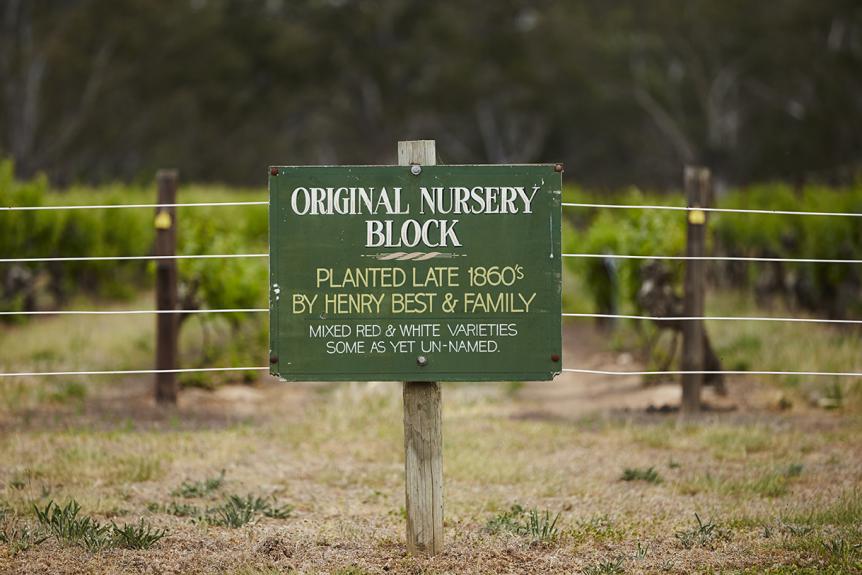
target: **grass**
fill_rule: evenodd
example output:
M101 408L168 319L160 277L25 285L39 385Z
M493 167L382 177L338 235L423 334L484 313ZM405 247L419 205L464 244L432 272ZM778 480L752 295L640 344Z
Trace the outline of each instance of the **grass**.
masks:
M70 381L66 382L61 382L55 385L45 388L41 399L46 402L63 405L68 404L79 404L83 402L87 394L87 390L86 386L79 382Z
M97 552L109 547L117 547L131 549L148 549L165 536L167 531L154 528L141 517L138 523L118 526L114 523L104 524L93 518L82 514L80 505L73 498L62 507L52 500L43 507L34 504L35 515L41 527L60 544L77 545L91 552Z
M841 567L853 568L854 567L862 567L862 544L855 542L850 542L842 537L838 537L822 541L821 542L822 553L831 564L836 564Z
M171 532L145 551L147 560L182 573L332 572L353 565L368 572L511 572L517 568L553 574L620 567L632 572L777 572L785 565L800 571L850 573L859 551L862 501L858 490L862 424L855 407L853 386L842 386L843 407L826 411L794 397L793 408L779 414L756 395L769 387L745 380L743 407L735 413L705 414L700 421L682 423L672 416L634 412L591 413L584 417L545 417L546 404L519 398L539 383L526 383L514 396L499 386L445 385L444 429L446 497L445 522L446 554L427 562L404 555L403 439L400 390L398 384L270 384L232 388L240 399L222 400L219 393L188 392L176 410L162 411L149 404L149 378L87 379L85 397L51 401L26 394L62 383L31 380L14 410L0 404L0 507L6 506L6 538L21 544L0 543L0 572L34 571L111 573L125 570L130 553L86 551L86 544L57 539L36 517L31 503L79 501L78 519L88 518L110 531L110 548L115 547L113 522L135 540L165 529ZM111 361L85 345L101 345L100 334L87 335L73 352L64 348L39 360L59 365L78 353ZM39 321L0 334L20 353L31 329L50 339ZM643 481L652 467L663 487L636 489L620 478L629 469L634 481ZM150 351L139 351L124 346L125 363L147 363ZM259 554L260 541L272 537L281 541L277 555ZM563 393L584 381L565 379L554 383ZM762 337L761 353L771 354L769 339ZM807 389L818 382L800 381L793 390ZM49 318L55 329L77 329ZM603 381L589 382L601 394ZM512 501L530 502L514 511ZM2 362L18 361L4 351Z
M112 523L112 542L115 546L128 549L148 549L160 540L166 535L166 530L162 529L155 529L144 520L144 518L140 518L138 523L132 523L124 525L120 527Z
M718 322L708 322L708 330L725 368L752 370L836 371L862 372L862 356L857 352L862 346L862 333L858 330L818 328L813 332L808 324L781 322ZM824 399L822 407L837 407L862 404L862 392L859 381L843 378L838 381L825 378L789 376L774 376L771 380L776 381L795 398L794 404L805 404L812 398ZM707 298L707 315L744 315L805 316L799 310L789 309L775 302L769 311L759 310L751 294L711 291ZM846 393L845 387L853 392Z
M351 565L346 567L340 568L332 572L332 575L368 575L368 571L360 567L355 565Z
M583 575L620 575L625 573L624 562L622 558L618 557L616 558L600 560L586 567L583 571Z
M702 443L713 452L718 459L737 459L744 458L751 454L767 451L773 448L774 437L769 430L761 426L718 426L703 430Z
M660 423L643 428L667 430L667 448L655 448L633 440L635 426L630 420L594 419L589 426L509 418L509 400L494 399L494 388L470 389L450 386L446 392L447 547L458 557L501 557L512 544L536 570L574 572L588 568L611 570L619 558L631 558L643 572L661 571L665 562L695 548L710 551L690 567L706 572L711 561L730 566L740 552L765 566L779 562L831 561L820 542L842 537L851 547L860 540L847 527L859 520L860 498L852 492L819 488L854 477L850 455L830 463L834 452L849 454L860 448L854 419L843 419L844 431L799 428L790 420L780 426L727 419L682 425ZM122 422L99 429L64 428L38 433L14 430L0 441L0 459L15 462L29 456L28 466L0 469L0 495L16 513L48 486L54 498L82 493L101 527L118 507L131 516L144 516L172 534L147 551L162 557L192 548L181 572L265 572L269 564L253 553L258 539L273 528L262 519L295 515L295 510L258 491L221 496L227 481L212 469L225 469L232 490L264 485L268 493L289 493L302 518L277 524L292 558L278 554L300 571L331 572L363 555L358 567L375 572L388 563L394 573L421 571L421 565L398 558L403 541L404 516L390 510L403 508L403 462L397 386L341 386L306 397L302 410L291 411L284 399L291 388L273 386L252 424L209 423L203 429L176 428L169 418L155 428ZM620 479L620 462L656 458L676 463L661 469L665 489L633 490ZM139 483L116 483L119 455L133 451L141 458L163 460L159 477ZM749 486L770 475L784 476L790 487L777 508ZM722 481L693 495L679 492L681 483L708 473ZM146 531L137 519L125 525L131 535L146 540ZM690 523L681 519L694 505L709 511L710 522L701 513ZM822 450L804 453L797 445L804 434ZM44 556L45 545L33 545L16 557ZM532 502L530 506L509 504L495 512L515 494ZM229 533L241 525L243 542L233 544ZM458 571L458 563L444 558L440 570ZM742 506L751 516L746 522L732 519ZM66 549L86 548L85 543L62 543ZM763 537L764 525L771 525L772 537ZM526 466L518 471L505 471L506 465ZM488 537L490 531L515 537ZM635 547L650 550L636 556ZM630 467L642 473L650 467Z
M249 494L244 497L236 495L229 495L220 505L207 509L203 515L199 517L200 521L213 525L234 528L238 528L251 522L260 516L278 519L284 519L289 517L294 508L290 504L278 505L266 498Z
M176 517L198 517L202 512L198 506L184 503L171 502L165 509L165 512Z
M695 517L696 524L689 528L680 530L675 533L675 536L681 546L685 549L691 549L695 547L701 547L711 549L720 541L730 541L730 533L715 523L702 520L696 512Z
M808 524L820 526L829 526L846 527L862 524L862 489L858 487L843 493L838 497L824 501L817 501L801 509L782 514L781 518L784 522L794 524Z
M681 480L677 483L677 487L681 493L692 495L704 492L712 492L728 496L754 496L768 498L776 498L784 496L788 493L793 482L802 474L804 467L801 463L791 463L782 467L773 466L765 470L750 470L743 468L742 472L727 473L723 472L714 473L709 472L704 475Z
M207 478L200 481L185 481L178 487L171 492L172 496L187 498L197 498L204 497L212 492L217 490L223 485L225 476L224 470L222 470L219 475Z
M506 532L525 537L534 542L545 543L554 543L558 538L561 532L557 526L561 513L553 515L548 510L540 511L534 508L528 510L517 504L513 504L508 510L499 513L486 522L485 529L491 533L497 533Z
M569 532L570 537L577 543L599 543L618 542L624 539L626 535L625 529L617 524L606 514L599 514L589 518L577 521L575 525Z
M746 486L750 488L754 493L762 497L780 497L787 494L792 480L798 478L802 473L804 466L798 463L793 463L781 469L775 469L762 475Z
M661 477L654 467L650 467L646 468L625 468L619 480L628 482L635 481L642 481L653 484L659 484L663 481Z
M100 550L110 545L110 539L111 529L110 525L104 525L91 517L79 515L81 509L79 504L74 500L69 501L63 508L51 500L42 508L34 505L34 510L38 521L59 543L80 546L91 552Z
M4 544L8 548L11 555L13 556L26 551L32 546L40 544L48 538L48 535L15 517L8 517L4 512L0 518L0 543Z
M75 476L82 480L97 478L113 485L148 482L162 478L166 471L166 466L173 457L170 449L161 454L162 449L158 446L159 440L154 437L143 437L130 433L120 433L109 440L110 449L105 449L105 444L98 434L88 431L78 431L52 436L53 447L58 449L48 460L39 453L33 453L29 458L29 473L42 479L60 476Z
M155 325L147 315L115 316L110 315L81 317L64 315L48 317L21 325L3 325L0 331L0 372L112 370L130 370L146 368L152 364ZM80 410L88 396L99 393L102 386L143 379L139 377L123 377L119 378L72 376L59 377L49 376L41 377L34 376L22 378L0 378L0 413L19 413L47 405L63 411ZM188 366L201 360L204 329L209 330L210 346L227 342L232 336L224 321L212 320L204 327L201 318L194 318L184 323L181 335L182 362ZM66 309L96 309L111 310L152 308L154 296L147 290L126 301L101 301L80 297L66 305ZM264 331L256 324L244 326L243 337L256 336ZM220 378L210 378L202 382L205 388ZM217 357L214 361L229 362L233 357Z

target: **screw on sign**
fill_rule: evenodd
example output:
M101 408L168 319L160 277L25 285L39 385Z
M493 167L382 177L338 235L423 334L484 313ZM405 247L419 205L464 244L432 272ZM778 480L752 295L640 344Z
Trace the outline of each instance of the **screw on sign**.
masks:
M443 540L442 411L440 381L550 381L561 371L561 164L518 165L438 166L434 141L399 142L397 166L279 166L270 168L270 372L286 381L399 381L403 382L407 548L412 553L439 554Z

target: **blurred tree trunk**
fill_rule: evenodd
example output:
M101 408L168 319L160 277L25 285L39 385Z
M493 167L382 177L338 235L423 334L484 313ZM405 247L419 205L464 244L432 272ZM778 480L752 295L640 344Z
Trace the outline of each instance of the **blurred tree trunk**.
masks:
M3 98L5 122L4 131L5 146L18 163L18 170L25 175L30 173L33 161L33 149L39 121L40 103L47 56L44 49L37 49L34 39L33 20L33 3L20 0L9 0L2 15L3 19L2 26L3 34L0 65L0 82L3 86Z
M110 40L104 40L99 49L89 59L89 73L79 94L65 94L63 100L65 106L58 110L58 116L46 125L43 112L44 92L52 55L71 22L71 12L82 3L74 0L67 0L51 7L51 25L39 24L34 9L38 3L22 0L7 0L0 24L3 33L0 39L0 82L3 86L3 147L16 160L18 174L28 176L63 156L86 122L100 91L108 65L110 50Z

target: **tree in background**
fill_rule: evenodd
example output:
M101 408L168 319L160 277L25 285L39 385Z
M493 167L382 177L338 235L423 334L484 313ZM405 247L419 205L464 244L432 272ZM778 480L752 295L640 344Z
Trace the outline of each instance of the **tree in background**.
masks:
M160 165L178 166L189 180L260 183L262 167L272 163L371 163L392 161L392 141L423 136L440 140L443 162L520 162L561 159L578 180L593 185L677 185L682 162L711 164L723 180L740 183L759 178L851 180L858 173L862 134L862 6L852 0L745 2L741 0L627 1L509 0L505 2L390 0L311 0L252 2L241 0L6 0L0 11L0 153L14 158L23 176L44 169L56 183L146 178Z

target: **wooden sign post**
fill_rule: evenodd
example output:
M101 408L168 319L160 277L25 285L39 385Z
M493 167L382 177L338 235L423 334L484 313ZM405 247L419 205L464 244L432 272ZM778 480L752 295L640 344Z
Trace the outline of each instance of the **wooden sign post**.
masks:
M403 381L405 466L408 551L415 554L438 554L443 548L443 511L441 381L549 381L561 372L561 165L437 165L434 141L399 142L397 166L274 166L270 168L270 373L286 381Z
M407 529L407 547L409 552L415 554L436 554L442 551L443 537L443 483L442 460L442 402L440 384L436 382L405 382L403 386L403 411L405 454L405 474ZM436 165L436 155L435 140L403 141L398 143L398 165Z

